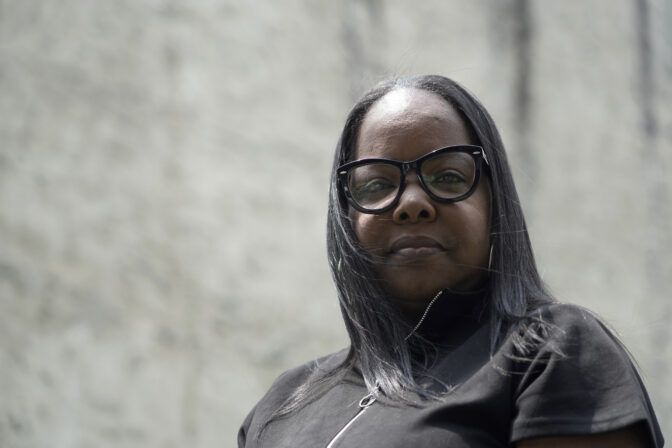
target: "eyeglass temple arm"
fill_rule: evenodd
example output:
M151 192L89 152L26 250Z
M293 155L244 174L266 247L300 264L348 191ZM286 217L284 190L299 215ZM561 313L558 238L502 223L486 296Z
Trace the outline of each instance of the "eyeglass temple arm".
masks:
M480 153L481 153L483 158L485 162L488 166L490 165L488 160L484 149L481 149Z

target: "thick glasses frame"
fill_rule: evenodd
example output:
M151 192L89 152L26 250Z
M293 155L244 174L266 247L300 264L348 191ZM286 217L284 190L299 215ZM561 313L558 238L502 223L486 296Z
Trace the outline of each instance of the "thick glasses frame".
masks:
M346 163L337 168L337 172L340 188L351 206L362 213L373 214L383 213L395 207L404 191L406 184L406 175L411 169L415 171L419 182L424 191L434 200L443 203L452 203L466 199L474 192L478 185L481 173L482 162L489 166L488 160L482 147L474 145L457 145L436 149L413 161L405 162L383 158L368 158ZM422 163L428 159L447 152L459 152L468 154L474 159L475 169L473 184L467 192L454 198L443 198L433 193L425 183L421 173ZM348 186L348 176L351 169L372 163L382 163L392 165L398 168L400 172L400 185L394 200L384 207L377 209L371 209L363 207L356 202Z

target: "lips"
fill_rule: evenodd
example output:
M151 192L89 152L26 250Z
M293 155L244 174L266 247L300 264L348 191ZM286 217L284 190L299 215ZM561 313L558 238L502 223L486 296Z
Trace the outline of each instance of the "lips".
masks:
M407 236L396 239L390 247L390 254L406 257L419 257L432 255L436 253L444 251L445 249L439 242L432 238L427 236Z

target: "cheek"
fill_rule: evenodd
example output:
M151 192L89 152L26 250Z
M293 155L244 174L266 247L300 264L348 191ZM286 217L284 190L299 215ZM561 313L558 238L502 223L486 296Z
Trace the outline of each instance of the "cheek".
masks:
M474 221L480 233L489 244L490 234L491 215L492 213L490 184L487 178L483 177L480 181L477 189L473 197L476 203L474 210Z
M463 203L455 204L461 209L459 214L452 214L453 225L460 227L453 227L458 234L462 235L464 243L462 247L464 251L463 256L468 252L470 257L481 258L484 252L489 252L489 248L491 241L491 207L489 186L487 182L481 182L475 193ZM460 216L459 221L454 218Z
M350 216L354 232L356 236L363 248L373 254L378 254L383 250L384 230L384 223L385 219L380 215L365 214L350 210Z

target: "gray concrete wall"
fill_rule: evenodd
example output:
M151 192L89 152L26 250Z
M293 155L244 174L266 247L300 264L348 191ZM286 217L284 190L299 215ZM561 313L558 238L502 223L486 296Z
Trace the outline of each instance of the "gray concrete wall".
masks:
M233 447L238 423L278 373L295 365L347 344L325 258L324 239L328 174L333 150L342 122L354 98L377 80L394 74L441 73L461 81L485 103L499 125L511 156L541 270L558 298L590 306L614 325L636 357L665 430L672 429L670 321L672 184L672 3L668 0L600 0L551 2L516 0L435 1L365 0L323 1L139 0L92 1L0 0L0 445L10 447Z

